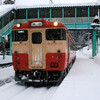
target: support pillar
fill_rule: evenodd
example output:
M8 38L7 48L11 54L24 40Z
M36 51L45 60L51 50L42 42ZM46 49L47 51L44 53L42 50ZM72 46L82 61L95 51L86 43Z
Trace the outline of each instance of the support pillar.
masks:
M10 56L12 56L12 31L10 34Z
M52 12L50 7L50 22L52 19L52 13L51 15Z
M38 21L40 18L40 9L38 7Z
M1 35L0 37L0 43L1 41Z
M28 9L26 9L26 21L28 21Z
M96 42L96 29L94 27L92 35L92 57L96 56L97 51L96 48L97 47Z
M76 29L77 19L77 8L75 8L75 27Z
M90 22L90 8L88 6L88 25Z
M62 23L64 23L64 8L62 8Z

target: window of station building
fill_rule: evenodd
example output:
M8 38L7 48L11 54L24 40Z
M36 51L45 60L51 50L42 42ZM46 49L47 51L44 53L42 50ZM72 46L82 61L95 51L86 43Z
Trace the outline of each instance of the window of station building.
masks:
M78 9L77 7L77 17L88 17L88 8L83 8L79 7Z
M9 22L9 14L6 14L4 17L4 26L8 24Z
M2 27L2 18L0 18L0 30Z
M98 15L98 11L99 7L90 7L90 17L96 17L94 16Z
M62 8L52 8L51 11L52 9L51 14L52 12L52 18L59 18L60 17L61 19L62 15Z
M46 32L46 39L49 40L66 40L66 30L64 29L47 29Z
M28 9L28 17L29 19L34 18L38 18L38 9L34 8L35 9Z
M75 17L75 8L64 8L64 17Z
M39 32L36 32L32 33L32 43L37 44L41 44L42 40L42 34Z
M16 19L25 19L26 17L26 9L18 9L16 12Z
M16 41L21 42L29 40L28 39L28 31L26 30L15 30L17 31L13 31L12 34L12 39L13 43L14 41L18 42Z
M50 8L42 8L40 9L39 10L39 15L40 13L39 17L42 18L49 18L50 16Z

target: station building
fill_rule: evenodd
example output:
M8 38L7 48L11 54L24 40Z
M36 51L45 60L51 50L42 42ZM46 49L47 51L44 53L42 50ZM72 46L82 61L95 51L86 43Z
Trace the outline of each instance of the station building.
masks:
M91 24L93 20L96 15L99 16L100 10L100 1L95 2L83 3L72 4L62 3L58 3L60 4L53 3L53 0L37 0L33 2L28 3L29 1L33 1L32 0L28 0L26 1L28 2L24 3L24 0L16 0L16 2L14 6L8 11L0 17L0 36L10 35L9 37L10 45L11 47L12 36L11 34L12 30L11 30L13 25L19 23L25 22L29 20L42 19L53 21L59 21L65 24L65 26L69 29L72 34L72 35L77 37L78 35L79 34L92 33L92 29ZM22 4L23 2L24 4ZM42 1L44 2L41 2ZM77 42L77 39L76 40Z

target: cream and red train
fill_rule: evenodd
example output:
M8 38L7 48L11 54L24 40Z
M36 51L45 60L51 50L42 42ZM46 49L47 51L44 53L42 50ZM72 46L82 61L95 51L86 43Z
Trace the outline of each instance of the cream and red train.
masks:
M24 23L18 24L16 24L12 29L12 53L13 65L15 72L15 80L18 81L24 82L43 83L60 83L68 72L71 66L75 60L76 56L75 48L76 48L74 44L75 43L73 39L65 26L65 25L60 22L51 21L41 20L32 20Z

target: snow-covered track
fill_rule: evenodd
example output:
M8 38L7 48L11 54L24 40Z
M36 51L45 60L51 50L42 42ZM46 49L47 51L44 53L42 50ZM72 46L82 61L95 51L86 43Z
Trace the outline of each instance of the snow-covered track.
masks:
M8 83L12 82L14 80L14 76L9 76L11 77L6 78L2 80L1 78L0 81L0 87L5 84Z
M5 85L1 87L0 88L0 98L2 98L2 100L50 100L54 94L58 87L57 86L49 87L50 88L46 87L39 87L27 86L23 85L23 86L16 83L14 82L16 81L12 81L12 82Z
M12 62L8 63L0 64L0 67L3 68L12 66Z

